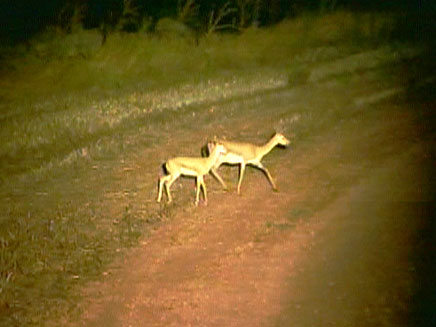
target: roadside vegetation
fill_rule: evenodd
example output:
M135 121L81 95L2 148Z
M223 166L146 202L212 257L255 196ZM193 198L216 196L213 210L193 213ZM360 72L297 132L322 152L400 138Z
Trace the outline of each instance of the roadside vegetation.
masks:
M318 82L332 76L345 83L364 64L366 69L413 59L427 49L415 39L422 31L414 32L404 28L402 16L396 13L355 13L344 10L320 14L305 14L266 28L247 26L235 33L219 33L212 31L199 36L192 32L182 36L174 32L150 33L144 30L133 33L118 31L104 36L100 31L76 27L70 34L54 28L43 31L24 44L2 50L2 77L0 81L0 239L0 326L44 326L53 321L68 321L82 310L77 305L81 285L104 274L108 264L144 237L163 220L170 219L173 210L187 207L189 200L170 206L158 207L153 203L155 194L144 193L147 187L132 183L130 188L116 189L123 176L113 177L117 170L146 169L157 174L159 167L149 167L149 158L137 158L145 164L133 168L124 164L135 156L138 149L151 148L156 152L171 141L181 126L193 134L197 133L198 124L226 117L202 115L200 120L187 119L208 111L212 113L216 104L225 103L231 104L258 93ZM293 134L303 147L320 129L339 125L343 118L342 107L327 111L315 108L306 114L285 113L275 126ZM373 51L376 60L359 65L355 69L349 66L329 71L328 64L359 53ZM114 211L106 207L104 200L109 197L118 201L119 207ZM133 196L144 205L132 208L123 198ZM396 68L381 79L402 78ZM311 213L302 209L291 216L305 217ZM411 68L409 74L419 76L420 70ZM150 180L148 185L154 185L156 180Z

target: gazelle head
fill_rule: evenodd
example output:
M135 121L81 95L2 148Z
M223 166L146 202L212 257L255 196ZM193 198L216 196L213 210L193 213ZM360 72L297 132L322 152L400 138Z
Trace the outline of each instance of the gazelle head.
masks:
M217 141L211 141L207 143L209 154L209 155L216 154L219 156L227 153L227 150L223 144Z
M286 146L290 144L290 140L287 139L284 135L280 133L276 133L273 137L274 141L278 144L284 146Z

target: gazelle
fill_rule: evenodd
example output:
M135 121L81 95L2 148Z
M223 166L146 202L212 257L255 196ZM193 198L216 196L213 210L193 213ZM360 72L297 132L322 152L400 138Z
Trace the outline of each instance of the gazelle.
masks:
M226 141L221 140L219 141L226 149L227 153L219 157L215 164L211 169L211 174L220 182L224 189L227 189L227 186L218 173L217 170L221 164L240 165L239 178L237 188L237 193L240 194L240 189L246 165L251 165L256 167L263 171L268 179L274 191L278 191L276 185L268 170L261 162L262 158L278 145L287 146L290 142L285 136L280 133L276 133L266 144L259 146L254 144ZM209 152L212 152L214 148L214 142L208 142L208 148Z
M207 204L207 193L206 186L204 182L204 175L208 174L210 170L216 163L219 159L220 156L226 153L226 151L223 145L219 143L213 143L213 149L210 153L209 157L204 158L198 157L177 157L168 160L164 165L168 175L161 177L159 181L159 186L157 202L161 201L164 185L169 202L173 201L170 192L170 187L180 175L191 176L196 178L196 196L195 205L198 206L200 191L202 187L205 201Z

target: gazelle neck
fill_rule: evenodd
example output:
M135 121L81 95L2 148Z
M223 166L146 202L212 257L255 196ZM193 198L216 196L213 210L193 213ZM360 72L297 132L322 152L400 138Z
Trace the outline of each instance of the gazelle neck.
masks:
M215 146L209 156L208 158L207 156L207 161L209 165L213 165L217 160L220 154L220 152L219 147Z
M267 143L260 147L260 149L259 153L262 154L262 157L266 155L268 153L278 144L277 140L273 137Z

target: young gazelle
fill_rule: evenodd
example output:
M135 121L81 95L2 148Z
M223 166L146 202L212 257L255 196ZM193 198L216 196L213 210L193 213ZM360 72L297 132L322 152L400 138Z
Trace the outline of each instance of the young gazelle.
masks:
M181 175L196 177L196 197L195 204L197 207L199 200L200 190L202 186L205 201L207 204L207 192L203 176L208 174L210 170L216 163L220 156L224 155L226 151L223 145L219 143L213 143L213 149L210 153L209 157L204 158L198 157L178 157L170 159L165 163L165 168L168 174L168 175L161 177L159 181L159 186L157 202L161 201L164 185L168 198L168 202L172 202L172 198L170 192L170 188L176 179Z
M232 165L240 164L239 178L237 188L237 193L240 194L240 189L246 165L251 165L256 167L263 171L267 177L273 189L277 192L277 187L268 170L261 162L262 158L272 150L275 146L280 145L285 146L289 144L290 142L285 136L277 132L266 144L260 146L249 143L245 143L226 141L221 140L218 142L222 143L227 151L227 153L219 158L215 164L211 169L211 173L222 185L225 190L227 186L217 172L220 165L224 163ZM214 150L214 142L208 142L208 148L210 152Z

